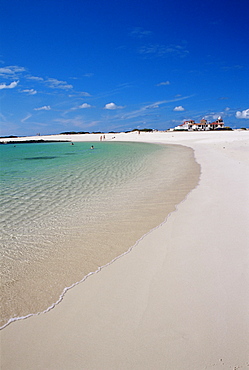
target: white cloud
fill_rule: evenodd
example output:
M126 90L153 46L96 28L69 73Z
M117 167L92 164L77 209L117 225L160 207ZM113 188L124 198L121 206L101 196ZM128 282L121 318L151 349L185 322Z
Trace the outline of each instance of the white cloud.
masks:
M86 97L90 97L91 95L87 92L79 92L78 94Z
M189 51L184 47L186 46L178 45L167 45L169 46L158 44L151 44L147 45L141 46L138 52L146 57L152 56L161 57L169 56L170 55L176 57L182 57L180 58L186 57L189 53Z
M72 111L75 111L79 109L85 109L92 108L92 107L91 105L87 103L84 103L76 107L73 107L63 113L66 114Z
M6 122L7 121L5 116L0 112L0 117L2 121L2 122Z
M48 111L52 109L51 108L48 104L48 106L43 106L38 108L34 108L34 110L39 111L44 110Z
M20 121L23 123L27 120L33 116L30 114L28 114L28 115Z
M72 97L80 97L78 96L90 97L91 95L87 92L74 92L74 93L67 96Z
M203 116L203 119L206 119L208 121L213 121L219 119L217 118L221 118L232 117L234 115L234 111L229 107L226 107L223 111L215 112L211 112Z
M24 92L30 95L34 95L38 92L36 90L32 89L26 89L21 91Z
M72 89L73 87L73 86L69 84L65 81L60 81L56 79L52 78L47 79L46 81L48 84L50 88L56 88L66 90Z
M154 109L159 108L160 104L159 106L160 102L159 101L159 103L155 103L150 105L145 106L144 108L147 109Z
M104 109L113 110L117 109L121 109L124 107L120 106L117 106L115 103L111 102L112 103L107 103L104 108Z
M42 77L30 76L25 77L30 80L39 81L43 81L44 79Z
M122 114L122 116L116 118L123 119L129 119L138 117L144 115L146 110L148 109L155 108L160 108L160 104L161 105L174 102L183 100L188 99L194 96L195 95L190 95L188 96L177 98L170 100L165 100L156 102L153 104L147 105L139 109L128 113Z
M156 85L157 86L159 86L170 85L170 81L164 81L166 82L161 82Z
M139 38L143 38L143 37L152 35L154 33L151 31L145 30L141 27L136 27L132 29L130 33L131 36L134 36Z
M9 66L1 68L0 69L0 76L8 78L8 77L12 77L12 78L17 74L25 71L25 69L24 67L14 66Z
M84 103L77 108L82 109L90 108L93 107L91 105L87 103Z
M248 109L241 111L237 111L236 114L236 118L241 119L249 119L249 109Z
M185 111L185 108L182 106L177 106L172 110L177 111Z
M20 81L14 81L12 82L8 85L7 85L4 83L0 84L0 90L3 89L11 89L16 87L19 82Z

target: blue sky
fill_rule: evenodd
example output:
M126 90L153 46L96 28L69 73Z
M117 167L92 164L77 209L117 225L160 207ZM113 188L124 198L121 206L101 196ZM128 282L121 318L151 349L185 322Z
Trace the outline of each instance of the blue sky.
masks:
M205 0L201 1L191 0L145 0L141 1L127 0L106 1L102 0L45 0L41 1L19 0L2 0L0 7L1 19L0 72L0 102L1 136L14 135L53 134L68 131L86 131L93 132L124 131L136 128L150 128L164 130L177 125L188 119L200 120L204 117L211 121L222 115L226 125L236 128L249 127L249 50L248 44L249 26L249 0Z

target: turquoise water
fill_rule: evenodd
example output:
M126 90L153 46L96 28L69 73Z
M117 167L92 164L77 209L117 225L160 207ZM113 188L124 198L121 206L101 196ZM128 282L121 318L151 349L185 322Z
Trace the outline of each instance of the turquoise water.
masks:
M179 147L139 143L98 142L98 143L80 142L73 145L66 143L14 144L0 145L1 165L1 230L2 240L1 244L2 260L2 325L10 319L44 311L60 297L64 289L81 280L84 276L106 264L129 249L140 237L164 220L167 215L192 187L192 183L187 186L184 182L190 171L196 170L191 149ZM199 180L196 175L194 181ZM95 149L90 149L93 144Z
M143 165L143 161L150 151L158 150L156 146L124 144L120 145L115 143L98 143L94 150L90 149L91 143L77 143L73 146L68 143L44 143L42 144L31 144L1 145L1 203L3 215L4 230L13 228L29 221L33 223L44 218L45 216L57 213L58 207L65 209L77 206L77 201L86 201L102 192L115 187L139 173Z

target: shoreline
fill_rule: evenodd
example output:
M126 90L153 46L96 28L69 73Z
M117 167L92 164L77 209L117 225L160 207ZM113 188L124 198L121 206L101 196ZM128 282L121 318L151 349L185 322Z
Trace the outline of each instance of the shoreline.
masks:
M48 313L14 323L1 331L4 368L13 369L72 368L103 369L118 368L149 369L153 368L168 369L232 368L238 366L245 368L248 364L247 348L249 343L248 294L248 235L246 227L248 222L247 199L248 177L248 132L211 132L213 133L167 133L115 134L115 141L142 141L190 146L194 149L197 162L201 165L201 177L199 183L167 218L165 222L155 228L138 241L132 251L116 261L67 293L61 304ZM55 344L56 337L60 337L60 343ZM15 354L10 348L15 348Z
M137 160L129 153L129 162L131 161L133 176L131 172L126 180L114 188L108 190L101 178L102 165L95 168L94 180L96 184L102 183L102 189L99 195L96 187L91 205L89 197L83 194L89 190L84 189L81 157L79 162L73 157L78 169L74 174L70 172L70 180L71 190L74 194L73 199L68 196L66 201L63 196L55 201L51 193L46 199L57 205L52 208L51 215L47 213L45 221L47 225L53 222L54 214L59 222L53 224L53 230L57 230L55 239L45 237L51 233L49 227L41 233L38 229L29 227L30 239L34 249L38 249L37 253L33 255L32 248L26 252L26 240L19 239L20 250L24 249L22 258L14 264L8 264L8 257L13 256L11 239L9 245L10 253L5 246L3 256L3 271L12 269L15 273L3 274L2 286L1 290L3 303L2 310L1 329L14 322L37 314L47 312L56 306L62 299L66 291L108 263L128 250L145 234L162 222L165 218L197 183L199 176L199 168L194 159L192 149L181 146L174 146L139 143L107 143L94 144L97 150L105 147L108 153L111 148L121 148L139 154L136 148L146 148L143 155L150 148L143 160L143 166L136 167ZM113 157L109 165L103 163L103 173L109 173L108 182L114 177L110 172L114 172L115 182L120 172L124 176L127 161L124 156L122 161ZM44 240L48 240L48 244L53 245L52 251L45 256L39 251L39 236L44 234L42 241L45 247ZM65 224L63 218L63 213L70 214L70 220ZM8 226L8 231L15 236L15 226ZM12 215L13 204L7 207L7 214ZM66 172L58 176L65 178L64 185L67 190ZM88 219L89 208L94 216L94 220ZM22 263L27 260L30 261L22 272ZM39 146L37 150L45 155L47 148L43 153L43 147ZM80 153L79 147L76 142L73 149ZM25 209L32 208L32 203L28 202ZM76 181L81 178L82 183L79 188ZM87 213L85 209L85 199L88 199ZM80 206L67 207L73 202ZM7 246L8 238L3 239ZM83 143L85 148L91 146ZM40 258L41 263L34 262ZM29 152L28 144L25 150ZM87 173L87 166L83 171ZM68 148L67 144L61 147ZM104 149L101 156L105 155ZM64 236L59 239L59 234ZM55 192L59 186L55 186ZM80 192L82 196L76 196ZM8 283L13 281L12 286ZM87 225L84 218L88 220Z
M155 230L165 224L172 213L177 211L178 205L185 201L188 196L188 195L193 189L192 189L181 202L176 205L174 210L168 214L164 220L158 225L151 229L140 237L129 249L114 258L109 262L104 265L100 266L97 270L90 272L81 279L81 280L74 283L70 286L64 288L57 301L43 311L35 313L31 313L24 316L16 317L11 318L7 323L0 327L0 332L7 327L13 323L17 321L22 321L34 316L38 316L44 314L45 314L54 309L58 305L62 302L67 292L75 287L80 284L84 283L84 281L93 275L97 274L102 270L106 268L117 261L119 259L130 253L142 240Z

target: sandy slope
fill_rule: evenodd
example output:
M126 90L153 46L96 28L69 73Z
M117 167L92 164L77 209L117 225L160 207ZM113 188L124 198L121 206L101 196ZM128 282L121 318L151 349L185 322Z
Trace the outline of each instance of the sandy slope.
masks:
M244 369L249 367L249 192L249 132L229 132L126 134L106 135L106 140L132 140L173 143L191 146L195 151L196 160L201 164L202 172L199 184L168 218L166 222L145 236L131 252L91 277L67 293L62 303L48 313L13 323L1 331L2 369L138 369L198 370L203 369Z

